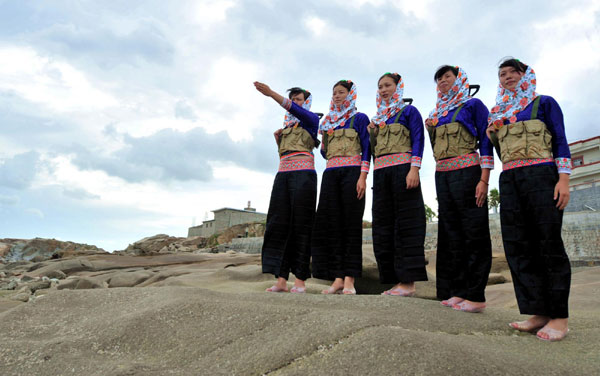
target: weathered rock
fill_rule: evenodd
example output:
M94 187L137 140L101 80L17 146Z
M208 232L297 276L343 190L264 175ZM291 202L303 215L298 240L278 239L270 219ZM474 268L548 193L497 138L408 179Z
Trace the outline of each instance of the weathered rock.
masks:
M52 262L42 268L38 269L31 273L37 276L46 276L50 273L56 271L62 271L66 275L77 272L86 271L91 271L95 270L94 266L90 261L85 258L76 258L56 262Z
M498 273L490 273L488 279L488 285L502 284L506 282L506 279L502 274Z
M125 254L144 255L148 255L158 253L165 247L177 241L182 241L187 238L172 237L168 235L164 234L160 234L145 238L144 238L134 243L129 245L126 250L119 252Z
M36 280L36 278L26 275L21 278L22 283L23 282L27 282L31 281Z
M90 278L84 277L76 277L78 278L68 279L59 284L57 287L58 290L67 289L75 289L79 290L84 289L91 289L104 288L104 286L99 282Z
M38 281L30 283L28 285L32 292L34 292L41 289L47 289L51 287L51 283L48 279L47 281Z
M25 260L39 262L46 260L52 259L85 255L102 254L107 252L93 245L82 244L71 242L65 242L53 239L48 239L37 238L33 239L0 239L0 255L5 261L10 262ZM9 251L5 250L9 245Z
M24 292L20 292L16 294L11 296L10 299L13 300L17 301L28 302L30 298L30 293Z
M52 279L56 279L58 280L66 278L66 274L63 271L59 270L51 270L44 274L44 275L49 278Z
M108 284L108 288L123 287L132 287L137 285L143 282L154 275L154 273L149 271L137 271L133 272L120 272L109 279Z
M8 275L4 272L0 272L0 278L6 278L7 276Z

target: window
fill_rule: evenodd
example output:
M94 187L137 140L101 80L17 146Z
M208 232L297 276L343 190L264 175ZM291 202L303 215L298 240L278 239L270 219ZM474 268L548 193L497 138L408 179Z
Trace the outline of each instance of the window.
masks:
M572 159L573 167L575 167L582 166L584 163L583 156L577 156L579 157L575 157Z

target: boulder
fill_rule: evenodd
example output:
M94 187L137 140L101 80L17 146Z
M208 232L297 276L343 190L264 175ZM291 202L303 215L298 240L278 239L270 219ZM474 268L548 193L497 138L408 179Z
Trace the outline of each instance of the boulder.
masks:
M10 299L13 300L17 301L28 302L30 298L31 295L29 293L25 292L20 292L16 294L11 296Z
M34 292L41 289L47 289L51 287L51 282L50 280L46 280L44 281L37 281L29 283L28 286L32 292Z
M166 247L173 243L184 240L187 238L172 237L168 235L164 234L160 234L144 238L130 245L124 250L118 253L124 254L143 255L148 255L158 253Z
M59 270L51 270L44 274L44 275L49 278L52 279L58 279L58 280L66 278L66 274L63 271Z
M489 285L502 284L506 282L506 279L502 274L498 273L490 273L488 278L488 282L487 285Z
M22 260L39 262L52 259L84 255L103 254L107 253L106 251L93 245L83 244L71 242L65 242L54 239L33 238L35 239L0 239L0 255L6 262L13 262Z
M94 271L95 269L93 265L90 261L85 258L76 258L56 262L52 262L45 266L36 270L31 273L37 276L48 276L48 273L51 273L55 271L60 271L66 275L77 272L86 271Z
M137 285L143 282L154 275L153 272L142 270L144 271L124 272L118 272L108 280L108 288L123 287L132 287Z
M90 278L84 277L78 277L72 278L67 279L60 283L57 287L58 290L67 289L75 289L79 290L84 289L91 289L104 288L104 286L99 282Z

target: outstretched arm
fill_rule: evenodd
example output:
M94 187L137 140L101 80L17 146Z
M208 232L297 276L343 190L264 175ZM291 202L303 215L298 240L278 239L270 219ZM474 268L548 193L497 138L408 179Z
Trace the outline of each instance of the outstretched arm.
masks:
M254 84L255 88L264 95L270 97L274 100L280 105L282 105L284 101L285 98L276 92L274 91L266 84L256 81Z

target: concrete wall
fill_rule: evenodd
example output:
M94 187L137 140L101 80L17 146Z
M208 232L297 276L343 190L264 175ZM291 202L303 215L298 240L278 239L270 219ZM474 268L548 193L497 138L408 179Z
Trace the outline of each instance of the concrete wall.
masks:
M570 188L570 200L565 211L570 212L591 211L590 207L600 212L600 180L595 182L587 184L581 184Z
M250 238L236 238L232 239L229 249L233 250L237 252L243 252L253 254L257 254L261 253L264 237L252 237Z
M215 212L215 232L221 232L232 226L246 223L263 221L266 220L267 215L263 213L226 209L221 211Z

